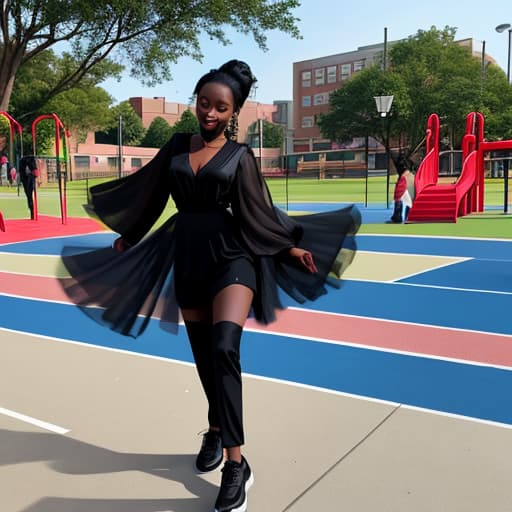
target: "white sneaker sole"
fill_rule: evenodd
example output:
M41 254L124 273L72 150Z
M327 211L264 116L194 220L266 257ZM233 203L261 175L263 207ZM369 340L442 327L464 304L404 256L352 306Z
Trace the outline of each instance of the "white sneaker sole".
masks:
M233 509L232 508L230 512L246 512L247 508L247 493L251 486L253 485L254 481L254 475L252 471L251 470L251 474L248 480L245 485L245 490L246 494L245 499L241 506ZM215 507L214 512L218 512L218 508L217 510Z

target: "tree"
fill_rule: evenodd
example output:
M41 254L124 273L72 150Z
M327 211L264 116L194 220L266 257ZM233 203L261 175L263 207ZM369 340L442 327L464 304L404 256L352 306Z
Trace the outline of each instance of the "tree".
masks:
M262 147L267 148L282 148L284 140L284 130L282 126L270 122L266 120L262 120L262 132L263 136L262 143ZM253 147L259 147L259 120L249 127L248 132L249 144Z
M166 120L161 117L155 117L148 128L144 137L141 142L141 146L146 147L160 148L170 139L172 131L171 127Z
M105 73L109 75L120 67L116 65L110 66L106 61L98 66L95 71L84 76L79 85L49 98L48 93L56 82L66 65L66 57L58 57L52 50L47 50L23 65L18 72L11 98L9 113L22 125L24 132L23 143L25 147L30 147L32 143L30 135L33 120L39 115L43 114L56 113L78 141L82 141L88 132L106 129L111 121L110 107L114 99L103 89L97 84L105 79ZM53 121L44 121L38 126L37 135L38 151L46 151L52 148L55 128Z
M496 66L489 66L486 71L486 78L483 90L483 106L481 110L485 117L485 136L487 140L512 139L512 89L503 70Z
M186 109L182 114L179 120L172 127L171 134L178 133L199 133L199 124L195 115L190 109Z
M122 144L130 146L138 146L145 135L145 130L142 124L142 120L133 109L131 105L128 101L123 101L110 110L110 121L108 129L102 132L96 132L96 143L114 144L118 144L119 128L119 123L121 118L122 124Z
M427 31L421 31L405 40L395 43L389 50L390 69L384 71L377 65L367 68L355 75L344 85L332 94L330 100L330 111L319 118L318 123L323 135L332 139L342 141L356 137L372 136L382 143L386 144L388 127L390 139L401 144L405 156L409 157L421 142L424 136L428 116L435 111L441 117L443 134L455 144L459 144L465 125L465 117L469 112L477 110L490 113L510 111L510 104L512 88L504 83L504 73L493 65L488 65L486 81L482 82L481 60L471 55L470 49L454 42L455 29L446 26L442 31L433 27ZM373 98L379 95L393 95L394 99L390 118L379 119ZM389 145L386 149L390 157L397 157L390 154Z
M111 96L103 89L99 87L75 87L52 98L44 107L47 112L56 112L63 123L72 133L78 142L83 142L89 132L95 132L106 128L111 121L110 107L113 100Z
M97 117L96 129L103 128L104 113L99 110L107 111L113 100L99 85L106 77L115 75L121 71L122 67L107 61L103 61L92 71L84 75L78 84L60 93L54 94L52 91L61 78L67 71L69 65L67 56L58 56L51 50L46 50L24 64L19 70L15 81L10 103L9 111L21 124L29 124L39 114L55 111L64 116L63 110L59 111L53 100L57 96L61 98L58 106L61 110L65 105L73 110L82 111L84 118L92 119L93 115ZM74 117L79 119L80 115Z
M183 56L190 56L198 60L202 57L198 35L204 33L223 44L230 43L222 27L230 26L242 33L250 33L261 48L266 49L266 31L278 29L299 38L296 20L290 11L299 5L299 0L248 0L244 2L237 0L152 0L148 1L128 0L19 0L4 1L0 13L0 110L8 110L15 79L20 67L47 50L53 48L65 48L68 67L48 93L49 98L72 87L101 63L109 59L122 64L128 62L133 76L148 84L171 77L170 66Z

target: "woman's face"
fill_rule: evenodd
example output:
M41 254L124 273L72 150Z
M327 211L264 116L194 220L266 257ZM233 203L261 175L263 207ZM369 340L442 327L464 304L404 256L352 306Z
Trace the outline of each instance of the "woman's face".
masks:
M226 85L214 82L209 82L202 87L197 96L196 105L196 113L203 137L211 140L224 132L234 112L234 101L231 89Z

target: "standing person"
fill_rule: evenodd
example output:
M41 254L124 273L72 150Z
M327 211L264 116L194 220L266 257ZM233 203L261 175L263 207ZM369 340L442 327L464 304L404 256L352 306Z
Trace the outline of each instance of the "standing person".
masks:
M274 321L276 309L282 308L277 292L278 285L300 303L327 293L324 285L348 234L355 234L361 218L355 207L292 219L275 208L254 156L249 148L230 139L229 135L236 132L236 118L255 81L249 66L234 59L201 77L194 88L200 134L175 134L151 162L130 176L91 188L90 209L121 236L114 241L112 248L62 258L72 277L64 283L67 293L80 306L95 304L103 308L101 321L122 334L136 336L143 331L156 307L164 326L178 322L176 304L180 308L201 383L208 401L208 427L195 463L200 472L212 471L223 462L223 447L227 454L215 508L217 512L245 512L247 505L246 492L253 482L252 470L241 451L244 441L240 342L245 321L251 312L261 323ZM179 211L150 235L142 239L163 211L170 193Z
M23 186L26 197L31 219L35 219L34 204L34 192L36 185L36 179L39 174L36 158L32 155L28 155L21 158L19 162L19 178Z
M10 171L10 176L11 184L12 186L16 186L18 184L17 177L17 171L15 167L13 166L11 166Z
M394 188L394 210L390 221L394 223L399 223L406 222L408 214L415 197L415 176L410 169L407 161L403 156L397 161L396 168L399 177Z
M0 185L9 185L10 187L9 165L8 159L6 155L1 155L0 158Z

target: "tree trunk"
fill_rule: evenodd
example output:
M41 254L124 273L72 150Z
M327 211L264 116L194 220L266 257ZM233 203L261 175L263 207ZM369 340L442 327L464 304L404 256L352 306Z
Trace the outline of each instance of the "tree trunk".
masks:
M14 74L9 77L4 77L4 75L0 75L0 111L8 111L9 105L10 100L13 88L15 78Z
M21 64L22 52L18 49L21 47L17 46L18 50L10 45L8 46L4 46L1 53L0 66L0 111L8 111L10 100L12 93L16 74Z

